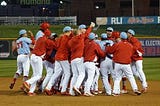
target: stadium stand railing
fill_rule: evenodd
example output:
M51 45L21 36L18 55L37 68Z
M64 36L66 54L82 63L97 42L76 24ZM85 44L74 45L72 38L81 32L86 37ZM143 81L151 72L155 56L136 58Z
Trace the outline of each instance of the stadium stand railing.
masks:
M64 17L9 17L5 16L7 17L0 17L0 25L15 25L20 24L24 25L22 24L26 25L35 24L39 24L45 21L46 21L52 24L59 25L77 25L77 18L76 16Z

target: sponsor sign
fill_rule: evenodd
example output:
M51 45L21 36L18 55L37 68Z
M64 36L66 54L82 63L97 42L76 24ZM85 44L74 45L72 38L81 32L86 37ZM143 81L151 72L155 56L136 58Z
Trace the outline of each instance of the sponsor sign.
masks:
M10 45L9 41L5 40L4 41L0 41L0 58L5 58L9 57L10 53Z
M139 38L140 41L144 50L144 55L142 56L160 56L160 38Z
M113 25L116 24L114 25L118 24L116 25L122 24L120 25L125 24L159 24L160 22L160 16L138 16L136 17L98 17L96 18L96 22L97 24L106 25Z

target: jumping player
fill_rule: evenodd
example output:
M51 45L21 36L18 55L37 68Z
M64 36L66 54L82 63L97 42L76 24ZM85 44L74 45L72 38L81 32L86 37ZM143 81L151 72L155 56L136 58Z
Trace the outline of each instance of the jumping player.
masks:
M142 55L144 52L141 44L138 39L134 37L135 33L135 31L131 29L130 28L127 32L128 38L128 40L133 46L136 51L133 56L132 59L133 61L131 65L132 67L133 74L139 78L142 83L142 86L143 88L141 92L147 92L147 86L148 88L145 75L143 69L143 59Z
M36 42L34 49L32 51L31 59L31 63L33 71L33 74L31 78L23 83L24 87L29 91L28 94L30 96L34 96L35 94L34 92L36 88L37 81L42 77L43 63L42 64L43 60L41 59L43 59L46 53L46 51L47 47L46 42L48 38L51 34L51 31L49 30L45 30L44 35L45 36L40 37Z
M16 41L16 45L18 46L16 46L18 54L17 61L17 70L15 74L12 82L9 87L11 89L13 89L14 86L18 77L23 73L23 81L26 81L28 78L30 66L30 58L29 60L30 50L31 44L34 44L34 37L31 31L28 32L31 38L31 39L28 38L27 31L24 29L23 29L19 31L19 36L17 40Z
M48 45L47 49L46 54L44 58L43 63L45 67L46 71L46 75L42 83L39 88L39 91L42 92L44 91L44 89L48 83L51 77L54 72L54 70L55 56L57 47L56 49L55 44L55 40L56 42L55 37L56 39L57 35L56 33L52 33L51 35L47 40L47 47Z
M81 91L80 93L79 89L85 76L85 71L83 61L84 44L84 40L88 38L88 36L92 29L95 25L96 24L92 22L87 30L86 29L86 25L82 24L79 27L76 34L72 38L69 42L69 44L71 55L71 62L72 74L73 74L71 79L70 88L70 92L69 90L70 95L75 95L74 90L77 94L81 94Z
M51 90L52 86L56 83L57 78L61 75L62 75L63 72L64 76L64 77L62 85L61 94L66 94L67 92L67 88L71 74L70 70L69 55L69 50L68 43L72 36L72 28L69 26L67 26L63 28L63 34L59 39L58 38L56 43L57 45L57 49L58 47L55 57L55 69L54 69L55 71L50 80L48 84L45 89L45 93L48 95L51 95L52 94Z

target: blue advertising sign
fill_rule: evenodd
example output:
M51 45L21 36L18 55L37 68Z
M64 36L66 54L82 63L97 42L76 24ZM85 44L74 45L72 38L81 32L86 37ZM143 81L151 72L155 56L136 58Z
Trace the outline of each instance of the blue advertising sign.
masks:
M109 25L118 24L116 25L121 24L159 24L160 22L160 17L158 16L138 16L136 17L98 17L96 18L96 22L99 26L99 24L102 25Z

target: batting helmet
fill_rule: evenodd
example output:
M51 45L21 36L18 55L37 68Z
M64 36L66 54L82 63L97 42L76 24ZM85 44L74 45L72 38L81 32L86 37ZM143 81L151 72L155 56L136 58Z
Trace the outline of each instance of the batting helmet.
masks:
M41 29L44 30L49 29L50 28L50 24L47 22L43 22L40 26Z

